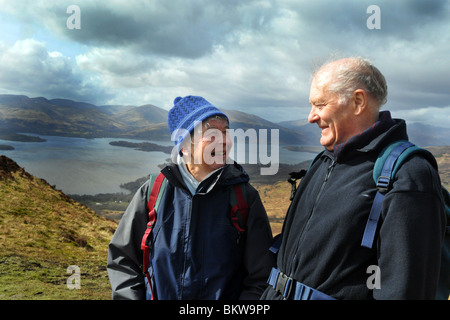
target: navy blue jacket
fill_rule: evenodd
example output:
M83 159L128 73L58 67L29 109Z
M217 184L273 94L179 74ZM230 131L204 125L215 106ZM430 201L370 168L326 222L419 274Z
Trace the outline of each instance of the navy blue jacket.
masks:
M405 121L391 119L390 112L380 112L380 120L372 127L335 148L333 152L327 151L314 163L301 181L284 223L282 243L277 260L278 268L287 275L306 285L338 299L435 299L440 263L440 250L444 233L445 220L443 203L440 191L440 180L437 172L422 156L414 156L401 166L395 177L392 188L384 199L380 225L373 249L361 247L361 241L376 189L372 176L373 167L379 153L385 146L400 139L407 140ZM380 288L370 285L374 267L380 271ZM262 297L266 299L279 299L282 297L270 286Z
M197 193L192 196L184 184L177 166L172 164L161 171L169 181L161 201L153 234L153 247L150 262L155 295L159 300L192 299L258 299L266 287L266 280L275 261L273 256L268 250L272 240L272 235L267 216L257 191L248 183L249 177L238 164L225 166L219 175L215 174L201 183L197 189ZM142 253L140 249L140 243L148 221L148 213L146 207L147 182L138 191L124 215L110 243L108 259L108 271L114 299L140 299L149 298L150 292L143 287L146 280L142 272ZM244 237L240 240L238 232L231 222L230 209L230 188L236 183L246 183L249 208L247 227Z

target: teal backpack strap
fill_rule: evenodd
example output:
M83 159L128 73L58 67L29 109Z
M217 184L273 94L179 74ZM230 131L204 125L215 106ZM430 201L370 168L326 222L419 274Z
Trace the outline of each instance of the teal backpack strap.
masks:
M154 185L155 180L157 176L158 175L152 174L150 174L149 179L148 190L146 199L146 203L148 203L148 199L149 200L153 185Z
M373 178L378 190L375 196L363 236L361 245L368 248L372 248L378 223L382 208L382 204L385 195L390 188L393 179L398 170L407 158L416 153L421 153L437 170L437 164L435 159L431 152L421 148L406 140L400 140L389 145L381 151L375 163L373 171Z
M408 141L399 141L385 148L380 154L375 164L373 171L374 171L373 176L376 186L378 190L376 194L371 208L362 239L361 246L371 249L372 248L377 228L382 209L382 204L385 196L391 185L391 181L394 176L393 171L394 173L395 166L403 152L414 145Z
M437 170L437 164L435 159L433 155L429 151L419 147L408 141L404 140L401 140L391 144L381 151L374 166L373 173L373 178L376 184L378 180L382 173L383 166L391 152L400 145L409 145L394 161L394 166L392 170L391 178L393 178L404 161L414 153L421 153Z
M156 212L158 208L163 194L164 194L164 191L167 184L167 180L165 177L162 181L159 191L154 207ZM150 174L149 179L149 183L146 201L148 203L152 189L156 179L158 176L159 175L162 175L162 173L160 173L157 175L153 174ZM149 211L151 210L150 208Z
M361 245L370 248L372 247L379 217L381 212L382 200L384 199L384 195L390 187L391 181L394 177L397 171L405 160L414 154L418 153L428 160L431 165L438 171L438 168L436 160L432 153L413 144L407 141L398 141L385 148L380 154L374 166L373 175L374 180L379 190L375 197L363 237ZM440 276L439 278L436 299L441 300L446 300L450 299L450 271L450 197L449 193L444 186L441 186L441 190L444 201L446 220L446 228L443 242L441 250L441 257ZM385 166L393 168L385 170Z

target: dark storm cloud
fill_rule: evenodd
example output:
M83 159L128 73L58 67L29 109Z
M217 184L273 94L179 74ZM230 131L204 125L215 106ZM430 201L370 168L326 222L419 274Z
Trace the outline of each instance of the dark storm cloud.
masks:
M421 38L430 32L437 32L442 21L449 18L449 2L445 0L428 1L420 0L402 0L390 1L368 0L334 1L325 0L309 1L291 1L285 6L298 14L299 20L303 22L298 32L299 36L305 41L327 42L338 47L361 41L366 37L382 42L391 39L405 40L403 39L417 40L417 37ZM381 29L374 32L365 27L367 20L374 12L366 9L375 4L380 10Z
M68 14L61 14L65 9L64 4L60 3L48 8L47 14L55 19L53 26L54 30L66 37L79 42L95 46L122 47L137 51L142 54L147 53L188 58L198 58L206 54L211 53L215 45L225 44L233 41L233 33L243 29L255 29L262 27L263 22L268 23L274 12L268 7L258 6L258 1L226 1L173 0L169 1L149 1L109 2L94 3L90 1L70 1L79 6L81 14L81 29L74 32L64 27Z
M150 103L165 107L177 95L197 94L209 97L223 107L260 110L260 114L280 115L285 110L296 107L308 107L310 72L314 65L330 57L359 56L370 58L385 75L389 86L388 106L397 109L425 108L431 106L448 109L450 98L448 90L450 62L448 58L450 30L450 1L395 0L357 0L335 1L328 0L240 1L211 0L127 1L78 1L72 0L50 1L12 1L0 0L0 10L20 21L29 32L35 28L71 44L75 43L83 49L75 53L61 49L62 55L45 57L43 65L36 64L34 68L41 71L47 84L30 82L34 75L30 56L3 60L11 65L0 66L4 70L10 70L9 77L16 80L15 87L34 88L47 92L70 94L70 84L74 89L72 94L86 93L85 102L97 88L97 98L107 96L107 92L115 92L111 103L141 104ZM66 21L70 15L65 11L69 5L78 5L81 11L81 30L71 30L66 27ZM370 5L379 6L381 15L381 30L369 30L366 23L371 14L366 11ZM39 55L33 55L35 64L39 61ZM13 68L19 68L14 76ZM66 82L58 80L66 77Z

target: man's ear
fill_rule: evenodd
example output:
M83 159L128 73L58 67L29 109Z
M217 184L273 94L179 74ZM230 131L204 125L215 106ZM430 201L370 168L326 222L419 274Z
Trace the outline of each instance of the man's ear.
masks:
M355 115L361 115L368 106L368 95L365 91L361 89L358 89L354 91L352 99L353 102L354 112Z

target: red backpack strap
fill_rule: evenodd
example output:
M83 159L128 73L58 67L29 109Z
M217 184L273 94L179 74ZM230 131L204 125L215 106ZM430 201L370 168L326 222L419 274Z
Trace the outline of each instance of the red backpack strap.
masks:
M153 301L154 297L151 281L151 278L148 271L149 265L150 250L149 241L149 237L152 232L154 225L156 221L156 214L155 205L157 201L160 191L161 187L163 184L165 177L161 172L156 178L154 182L150 193L149 198L147 205L149 222L147 224L147 228L142 239L141 244L141 249L143 252L143 271L147 278L148 282L151 292ZM152 178L149 182L151 183ZM149 188L151 187L149 184Z
M248 204L246 200L245 184L237 184L233 186L233 191L230 195L231 211L231 219L233 224L240 233L245 232L247 223L248 209Z

